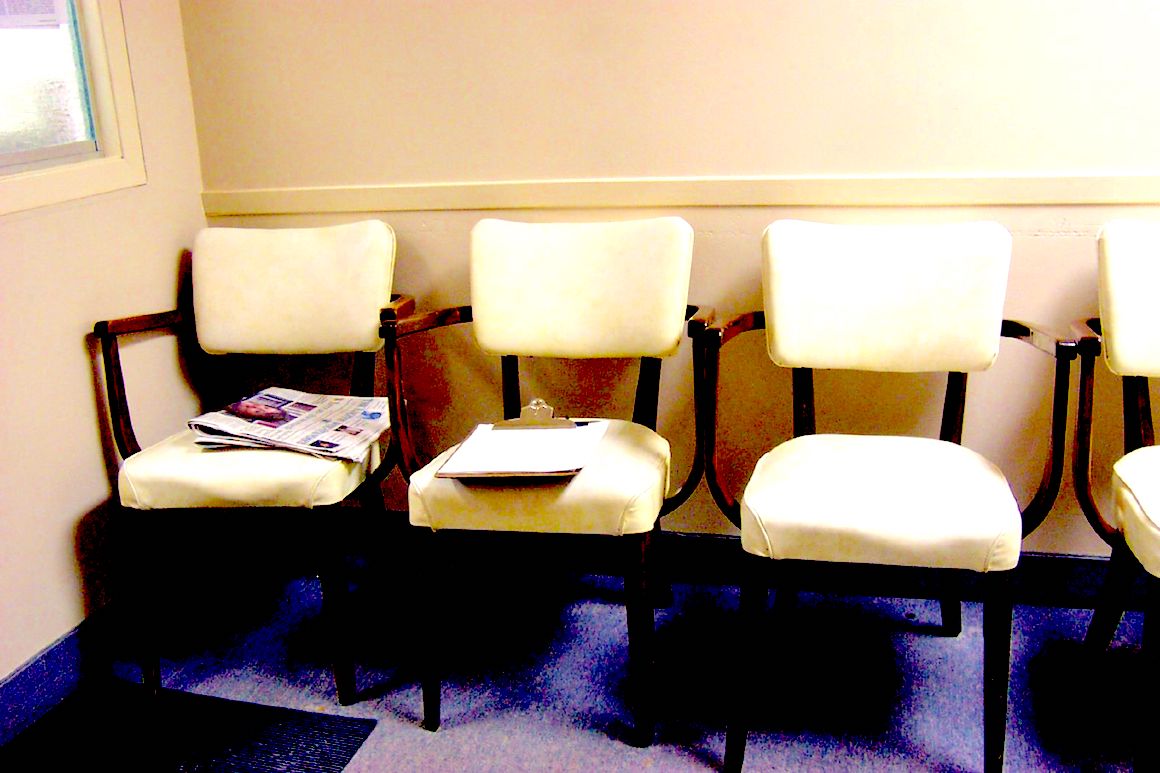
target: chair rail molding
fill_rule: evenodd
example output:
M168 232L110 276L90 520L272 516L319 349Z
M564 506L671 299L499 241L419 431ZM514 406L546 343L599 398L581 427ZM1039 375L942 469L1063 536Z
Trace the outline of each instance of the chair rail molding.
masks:
M462 181L361 185L204 190L203 205L207 216L410 211L662 207L861 206L1098 205L1160 204L1160 174L1110 174L1106 175L912 176L721 176Z

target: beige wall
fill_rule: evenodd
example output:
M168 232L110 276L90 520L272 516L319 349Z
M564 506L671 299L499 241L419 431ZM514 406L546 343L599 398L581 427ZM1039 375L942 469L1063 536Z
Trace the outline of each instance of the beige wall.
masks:
M1006 314L1066 329L1071 320L1095 313L1095 235L1110 216L1160 216L1160 111L1151 74L1160 70L1160 10L1148 0L1006 0L906 2L853 0L753 0L572 3L562 0L324 3L185 0L183 7L208 209L214 223L279 226L375 216L391 222L400 236L397 287L428 307L468 301L465 254L471 224L485 214L531 219L625 217L663 212L683 215L697 228L693 299L731 315L759 303L758 243L764 226L779 216L864 221L998 219L1015 233L1015 254ZM973 380L964 441L996 459L1025 503L1039 478L1050 363L1010 343L997 369ZM412 398L431 452L498 410L496 365L475 355L468 340L457 333L408 352L416 368ZM756 340L730 355L723 446L740 471L788 430L787 378L768 365ZM868 397L849 425L827 413L822 427L935 431L929 381L894 399L892 379L856 385L841 377L826 377L820 393L848 403ZM1049 522L1025 542L1028 549L1084 554L1105 553L1070 498L1069 477ZM688 463L691 401L685 352L674 364L660 428L673 439L679 468ZM728 531L703 490L665 523L674 529ZM1115 454L1115 387L1101 380L1099 463ZM904 421L901 408L921 403L923 421ZM583 395L562 398L571 409Z
M100 433L92 356L86 336L98 319L173 308L179 252L205 222L199 199L201 184L179 9L171 0L123 0L123 12L148 178L145 186L0 217L0 274L3 278L0 326L6 331L0 365L0 424L4 440L0 453L0 673L8 674L81 621L101 592L91 582L101 577L103 519L110 488L105 446ZM152 342L133 348L132 359L153 375L147 386L167 399L142 416L142 430L150 439L178 427L193 406L170 349Z
M1094 238L1102 221L1119 214L1159 217L1160 137L1151 75L1157 71L1159 11L1147 0L865 2L861 0L597 3L519 0L489 2L193 0L170 1L122 1L149 179L147 186L0 218L4 287L0 316L7 332L0 384L5 445L0 452L0 675L10 672L75 625L95 601L111 463L102 437L88 332L96 319L168 308L173 304L178 254L204 222L198 192L219 223L276 226L380 216L400 235L398 286L428 307L468 300L465 257L469 228L485 213L530 219L620 217L667 212L684 215L698 232L693 298L728 314L757 305L757 242L766 223L783 216L852 220L997 218L1017 239L1007 314L1061 326L1094 310ZM974 382L965 441L997 459L1025 501L1036 479L1048 364L1009 345L1002 365ZM463 334L449 334L427 348L408 349L424 443L432 451L498 409L496 365L475 355ZM786 379L764 362L758 341L749 341L729 357L723 444L740 470L787 431ZM151 377L129 387L166 397L137 419L146 442L178 426L196 406L166 343L146 340L126 356ZM905 399L926 402L923 422L902 423L890 380L854 386L839 378L821 384L837 398L871 397L851 426L928 429L932 408L921 382ZM667 372L661 430L673 438L679 471L688 464L690 402L685 351ZM1065 493L1047 525L1027 541L1028 549L1102 553ZM667 523L688 530L727 531L703 491ZM1098 410L1101 463L1115 455L1115 386L1103 376ZM536 373L537 390L560 378L551 371ZM568 408L586 403L584 392L564 398ZM771 428L750 431L767 414Z

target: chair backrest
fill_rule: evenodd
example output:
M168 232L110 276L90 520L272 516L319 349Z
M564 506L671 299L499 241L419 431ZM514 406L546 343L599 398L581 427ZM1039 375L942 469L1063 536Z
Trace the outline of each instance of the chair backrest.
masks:
M692 261L693 228L678 216L627 221L582 223L525 223L486 218L475 225L471 237L471 298L475 337L481 349L492 354L573 358L668 356L676 351L683 332Z
M1104 357L1109 369L1118 375L1154 377L1160 375L1160 306L1157 302L1157 295L1160 290L1160 223L1121 220L1107 223L1101 230L1098 240L1098 280L1099 310Z
M989 367L998 354L1012 243L1010 232L995 222L901 225L827 224L783 219L768 226L763 237L763 287L768 355L783 367L850 369L895 372L976 371Z
M379 350L383 342L378 333L380 310L390 302L395 259L395 238L392 228L382 221L370 220L328 227L273 229L212 227L201 230L194 244L192 262L193 300L198 342L207 353L282 354L317 354Z

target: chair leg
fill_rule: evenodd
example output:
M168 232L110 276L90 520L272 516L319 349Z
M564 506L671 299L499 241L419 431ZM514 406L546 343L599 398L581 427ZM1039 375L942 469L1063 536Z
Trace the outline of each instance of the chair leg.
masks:
M441 723L441 657L443 650L443 621L437 610L437 606L443 596L441 577L433 572L425 584L429 595L424 604L426 619L423 629L427 637L420 662L423 708L422 728L435 733L439 728ZM437 537L433 532L420 535L419 549L426 558L422 565L437 566L435 561Z
M437 731L441 723L441 676L436 658L428 656L423 668L422 684L423 710L422 728L431 732Z
M634 726L631 735L631 744L642 748L652 745L655 734L655 709L653 703L653 688L655 620L649 573L648 555L652 541L650 532L628 540L629 546L624 575L629 652L629 693Z
M322 542L322 552L317 573L322 593L322 616L329 658L339 705L350 705L358 701L354 658L351 639L354 631L353 576L348 564L350 560L347 548L351 541L352 529L360 525L355 509L336 506L329 509Z
M354 661L350 645L351 613L350 587L343 573L333 564L329 562L318 574L322 592L322 613L331 663L331 668L339 704L345 706L357 702L357 688Z
M1109 561L1107 575L1103 584L1099 589L1092 616L1083 643L1084 649L1090 654L1097 654L1104 651L1112 641L1123 615L1130 586L1138 573L1138 564L1127 545L1121 542L1113 550Z
M671 580L663 562L649 559L647 563L648 568L646 580L653 610L671 607L674 602ZM654 550L657 542L661 539L660 535L662 531L659 518L653 528L650 539L652 540L650 550Z
M114 591L122 607L123 621L122 629L132 657L140 668L142 685L148 695L157 696L161 689L159 610L163 608L159 588L161 580L157 549L156 518L143 518L138 511L119 507L115 514L114 543L116 547Z
M1142 673L1141 684L1137 692L1140 700L1147 701L1160 686L1160 579L1150 575L1146 579L1143 638L1141 649ZM1156 770L1160 762L1160 748L1144 734L1139 736L1135 752L1135 770Z
M962 632L962 624L961 603L958 598L947 598L945 597L939 600L942 620L941 632L943 636L956 637Z
M984 771L999 773L1003 767L1007 716L1013 601L1010 572L987 573L984 578L985 590L983 606L984 671Z
M740 587L740 614L739 637L732 650L738 654L733 665L733 673L730 678L730 691L727 721L725 758L723 767L726 773L739 773L743 766L750 718L753 708L751 701L752 692L746 685L747 670L739 654L752 648L759 641L768 599L768 586L758 570L750 564L744 571Z

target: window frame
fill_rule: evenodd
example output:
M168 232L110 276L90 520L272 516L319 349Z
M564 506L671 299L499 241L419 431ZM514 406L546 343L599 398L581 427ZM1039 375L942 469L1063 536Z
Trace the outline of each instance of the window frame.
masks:
M142 185L147 181L120 0L76 0L76 9L98 151L96 156L46 167L0 175L0 215L32 209Z

